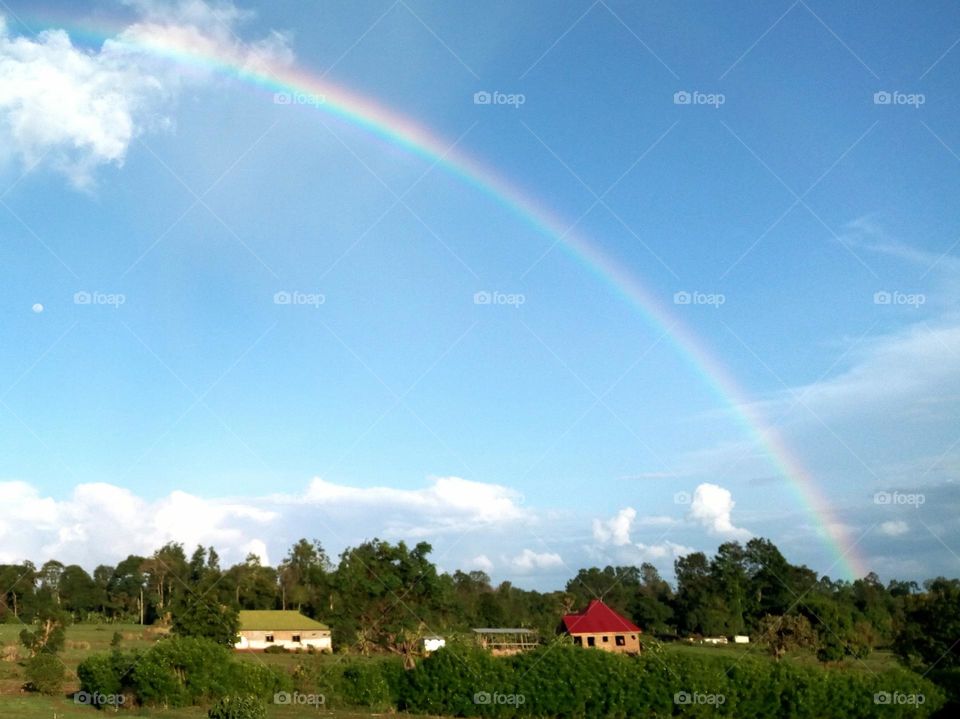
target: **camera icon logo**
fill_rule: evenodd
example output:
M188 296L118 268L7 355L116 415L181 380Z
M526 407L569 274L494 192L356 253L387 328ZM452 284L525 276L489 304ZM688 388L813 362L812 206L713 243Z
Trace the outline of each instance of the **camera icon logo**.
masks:
M673 98L674 104L679 105L687 105L691 104L692 98L691 93L682 90L674 93Z
M475 105L490 105L492 102L492 96L490 92L486 91L479 91L474 93L473 97L473 101Z
M684 505L691 503L691 497L689 493L685 491L675 492L673 499L675 504Z
M287 305L291 304L292 296L290 292L284 291L279 291L273 295L273 300L274 304L279 305Z
M288 105L292 104L293 96L289 93L283 92L279 92L274 94L274 104L281 105Z
M874 694L874 700L875 704L882 705L886 705L891 704L892 694L886 691L882 691Z
M674 294L673 298L674 304L681 305L687 305L691 304L692 298L691 292L683 291L679 291Z
M692 699L690 693L685 691L681 691L674 694L674 703L678 705L686 705L691 704Z
M490 705L492 702L492 696L490 692L484 692L478 692L474 694L473 699L474 703L478 705Z
M273 700L274 704L279 705L290 705L292 702L292 694L289 692L282 691L274 694Z
M892 296L890 292L886 291L879 291L875 292L873 298L874 304L881 305L887 305L891 304Z
M892 96L890 92L884 91L879 91L874 93L873 100L875 105L887 105L891 104L892 100Z
M73 296L73 300L75 304L80 305L87 305L91 304L92 300L92 296L90 292L84 291L77 291Z
M492 296L490 292L486 291L479 291L474 294L473 299L475 305L487 305L491 304L492 300Z

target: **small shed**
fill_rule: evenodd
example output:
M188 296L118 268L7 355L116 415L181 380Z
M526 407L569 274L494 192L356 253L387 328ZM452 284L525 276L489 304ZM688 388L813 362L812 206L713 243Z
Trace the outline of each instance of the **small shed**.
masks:
M239 611L240 628L239 638L234 647L238 650L262 651L275 646L289 650L312 649L323 651L332 651L331 631L327 625L309 618L296 611L263 610Z
M600 600L596 599L590 601L585 609L580 612L563 615L563 628L571 636L576 645L596 648L617 653L636 654L641 651L640 638L642 631L638 626L615 611Z
M538 639L536 631L528 628L474 628L472 630L480 647L485 649L497 656L510 655L533 649L538 645Z

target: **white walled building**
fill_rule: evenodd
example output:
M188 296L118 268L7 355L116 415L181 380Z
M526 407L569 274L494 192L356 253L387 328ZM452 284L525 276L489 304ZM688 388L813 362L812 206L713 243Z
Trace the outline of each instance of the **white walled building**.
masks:
M262 651L270 647L278 646L288 650L303 650L332 651L331 633L328 626L307 617L296 611L255 610L257 611L239 611L240 624L239 639L234 646L236 650Z

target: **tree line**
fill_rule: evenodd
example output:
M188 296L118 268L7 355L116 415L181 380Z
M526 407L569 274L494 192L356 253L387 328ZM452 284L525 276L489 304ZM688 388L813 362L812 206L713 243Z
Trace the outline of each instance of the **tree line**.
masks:
M823 662L862 658L875 647L893 647L909 664L937 663L941 668L960 666L960 580L937 578L923 583L893 580L884 585L874 573L855 581L833 580L801 565L792 565L769 539L755 538L745 544L726 542L710 557L699 551L675 560L675 585L665 581L652 564L582 568L561 590L542 592L517 588L507 581L494 585L482 571L440 573L430 560L431 546L424 541L412 546L375 539L345 550L334 564L319 541L298 540L276 567L263 565L256 555L224 569L215 548L199 546L188 556L182 544L168 543L147 557L131 555L115 566L100 565L90 574L82 567L51 560L38 567L30 563L0 565L0 620L40 625L54 614L75 622L113 622L210 627L222 632L227 644L236 629L236 611L246 609L295 609L332 626L336 648L364 653L384 651L408 655L425 634L464 631L472 627L507 626L534 628L545 638L556 634L561 614L584 607L590 599L599 598L643 628L645 634L664 638L747 634L772 646L775 656L793 646L811 646Z

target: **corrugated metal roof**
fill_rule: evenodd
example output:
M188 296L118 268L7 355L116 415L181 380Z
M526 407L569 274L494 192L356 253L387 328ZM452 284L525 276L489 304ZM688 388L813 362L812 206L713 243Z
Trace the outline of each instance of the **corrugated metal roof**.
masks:
M581 612L564 615L563 623L570 634L591 633L600 633L607 632L611 633L624 632L638 633L642 631L639 627L622 616L601 601L595 599L590 601L585 609Z

